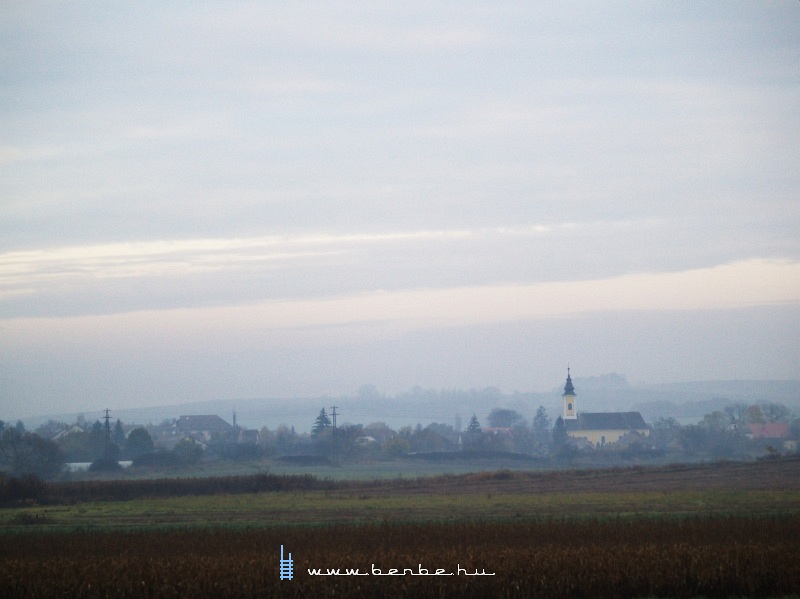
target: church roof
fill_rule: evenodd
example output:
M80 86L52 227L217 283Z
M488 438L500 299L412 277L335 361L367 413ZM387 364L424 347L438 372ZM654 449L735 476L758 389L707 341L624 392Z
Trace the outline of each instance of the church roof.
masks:
M604 413L579 413L576 420L565 420L567 431L592 430L623 430L646 429L647 425L639 412L608 412Z

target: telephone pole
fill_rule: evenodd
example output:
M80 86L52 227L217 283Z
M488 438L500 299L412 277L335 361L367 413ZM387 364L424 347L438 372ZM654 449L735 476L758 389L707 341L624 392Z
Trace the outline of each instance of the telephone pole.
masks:
M333 452L334 464L338 465L338 451L337 418L337 406L330 407L331 411L332 430Z
M105 409L105 415L103 418L105 421L105 442L104 455L105 459L110 459L110 422L109 409Z

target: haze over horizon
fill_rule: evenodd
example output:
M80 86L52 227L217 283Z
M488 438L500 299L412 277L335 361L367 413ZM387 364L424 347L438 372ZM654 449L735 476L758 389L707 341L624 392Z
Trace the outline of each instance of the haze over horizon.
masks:
M500 388L505 391L545 391L562 384L568 362L581 377L623 372L632 384L706 380L799 379L800 340L800 3L618 2L470 3L338 3L168 2L122 5L85 1L4 3L0 12L0 418L234 398L353 394L365 383L391 394L414 388Z

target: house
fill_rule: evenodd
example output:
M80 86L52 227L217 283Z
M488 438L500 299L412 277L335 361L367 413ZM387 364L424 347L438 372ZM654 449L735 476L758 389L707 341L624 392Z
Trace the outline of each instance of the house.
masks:
M252 444L254 445L258 443L259 435L259 431L255 429L241 429L240 427L238 435L238 442L244 444Z
M483 448L495 451L506 451L510 452L515 450L514 440L515 432L514 427L482 427L482 436Z
M43 438L53 441L58 441L71 434L81 434L87 432L84 428L77 424L68 425L64 423L51 422L43 425L36 430L36 434Z
M354 442L356 446L363 447L371 447L379 445L378 441L372 436L360 436L355 438Z
M510 437L514 437L514 429L511 427L482 427L482 432L489 435L498 436L498 435Z
M639 412L579 412L577 408L575 391L569 369L563 396L563 403L564 413L563 418L568 436L575 440L584 439L596 447L617 443L624 439L626 443L632 438L644 438L649 436L650 430ZM635 432L636 436L630 435Z
M789 423L784 423L776 422L763 424L755 423L751 423L747 425L747 430L746 435L752 439L784 439L789 437Z
M790 427L788 423L774 422L776 423L753 423L747 424L747 429L746 434L750 439L759 440L776 447L781 447L787 451L797 451L797 441L790 439Z
M178 418L175 425L178 435L182 437L188 437L202 443L205 443L214 439L225 439L235 434L235 428L217 415L183 415Z

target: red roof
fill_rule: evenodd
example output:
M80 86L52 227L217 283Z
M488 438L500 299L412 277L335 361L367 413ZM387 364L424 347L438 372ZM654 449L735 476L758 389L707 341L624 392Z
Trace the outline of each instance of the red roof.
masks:
M765 424L747 424L753 439L764 438L778 439L779 438L787 438L789 435L789 423L767 423Z

